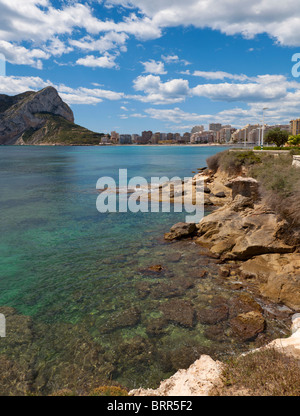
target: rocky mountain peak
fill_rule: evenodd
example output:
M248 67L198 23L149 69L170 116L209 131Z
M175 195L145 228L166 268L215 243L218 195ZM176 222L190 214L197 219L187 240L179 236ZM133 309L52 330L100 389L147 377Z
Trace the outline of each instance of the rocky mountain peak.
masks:
M31 91L12 97L5 95L0 95L0 144L15 144L22 135L25 132L29 129L36 129L40 128L45 124L45 120L37 115L44 114L49 114L62 117L66 120L72 123L74 122L74 116L72 111L66 103L65 104L54 87L49 86L37 92Z

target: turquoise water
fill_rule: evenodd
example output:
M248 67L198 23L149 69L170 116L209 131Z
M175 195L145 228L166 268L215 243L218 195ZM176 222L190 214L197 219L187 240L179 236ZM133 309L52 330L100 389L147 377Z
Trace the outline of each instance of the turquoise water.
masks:
M222 352L232 349L232 340L222 338L215 341L205 335L206 326L199 323L189 328L170 322L154 331L149 330L149 325L157 324L162 317L161 305L171 298L186 300L196 307L208 301L219 292L226 296L231 296L215 281L218 271L214 259L199 256L199 248L191 242L170 244L163 241L163 235L174 223L184 220L184 213L114 213L100 214L96 209L97 192L95 188L98 178L109 175L117 180L119 168L127 168L129 177L139 175L148 179L152 176L193 176L192 171L205 166L206 157L224 149L213 147L4 147L0 147L1 209L0 240L0 306L13 307L18 312L8 329L8 336L0 345L0 353L17 362L18 368L31 374L30 389L47 393L67 387L76 389L108 382L118 382L127 387L157 386L159 381L192 362L203 352ZM144 270L159 263L165 269L159 276ZM166 283L183 289L174 295L166 291ZM209 279L199 280L197 274L205 269ZM25 331L21 324L24 315L29 316ZM15 341L20 336L23 342Z

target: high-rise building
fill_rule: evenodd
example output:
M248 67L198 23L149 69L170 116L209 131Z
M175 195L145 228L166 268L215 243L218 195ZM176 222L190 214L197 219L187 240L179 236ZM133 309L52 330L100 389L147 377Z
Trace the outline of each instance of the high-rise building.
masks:
M119 143L122 144L132 144L132 138L131 134L121 134L119 138Z
M119 143L119 135L116 131L112 131L111 134L111 142L115 144L118 143Z
M191 131L191 134L197 133L199 132L203 132L204 131L204 127L203 125L200 125L193 127Z
M291 133L292 135L296 135L300 134L300 117L299 119L291 120L290 124L291 126Z
M210 131L214 131L216 132L220 130L221 130L222 126L222 124L218 123L212 123L210 124L209 125L209 129Z
M142 133L142 137L144 144L149 143L151 140L153 133L152 131L143 131Z
M225 126L223 126L221 130L216 133L216 141L219 143L227 143L230 141L232 134L237 130L229 125Z
M132 141L132 143L137 143L137 140L139 136L138 134L133 134L131 135Z

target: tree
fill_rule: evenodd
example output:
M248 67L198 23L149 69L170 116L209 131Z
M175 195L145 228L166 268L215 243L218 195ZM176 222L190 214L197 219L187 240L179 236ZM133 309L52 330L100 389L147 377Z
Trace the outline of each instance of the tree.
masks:
M300 134L296 135L293 135L289 136L288 143L288 144L292 146L296 146L300 145Z
M265 142L269 144L275 143L277 147L280 147L287 143L288 139L289 139L289 135L288 131L284 130L282 130L278 127L275 128L267 132L265 139Z

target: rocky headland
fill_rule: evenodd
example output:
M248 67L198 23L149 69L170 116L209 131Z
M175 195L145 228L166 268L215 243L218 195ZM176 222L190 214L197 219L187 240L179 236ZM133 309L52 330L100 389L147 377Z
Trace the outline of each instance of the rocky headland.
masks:
M0 145L51 145L55 144L60 145L98 145L101 140L102 134L92 132L78 125L74 124L74 116L72 111L68 105L62 100L55 88L48 87L38 92L30 91L14 96L0 95Z

